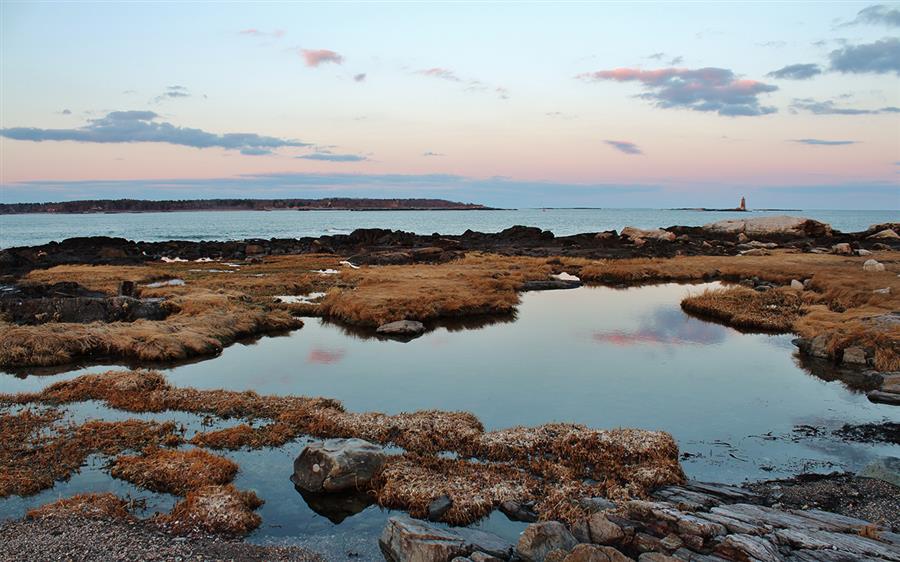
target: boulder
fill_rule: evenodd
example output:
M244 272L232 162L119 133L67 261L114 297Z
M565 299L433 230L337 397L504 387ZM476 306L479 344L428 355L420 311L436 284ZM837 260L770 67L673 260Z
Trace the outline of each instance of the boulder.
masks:
M802 217L780 216L768 216L745 219L731 219L714 222L703 226L705 230L716 233L733 234L737 235L743 233L748 236L770 236L777 235L799 237L807 237L830 236L832 232L830 225Z
M266 252L265 248L261 245L257 244L247 244L244 249L244 253L249 256L254 255L264 254Z
M866 237L869 239L900 239L900 235L892 229L884 229Z
M406 516L398 516L389 518L379 540L379 546L386 560L393 562L439 562L450 561L457 557L466 557L472 552L462 537L451 531L437 528Z
M478 562L493 562L499 560L508 560L512 555L514 545L497 536L477 529L464 528L448 529L435 527L425 522L403 515L390 518L379 540L379 546L386 559L393 562L445 562L460 558Z
M607 546L601 546L589 544L578 544L564 560L564 562L631 562L631 559L614 548Z
M536 522L539 518L533 507L533 502L525 503L513 500L507 500L500 503L499 507L500 511L506 515L511 521Z
M624 538L624 532L621 527L610 521L604 513L594 513L588 521L591 542L602 545L616 544Z
M840 255L853 255L853 249L849 243L840 243L835 245L831 249L832 253Z
M801 291L805 289L804 283L795 279L791 281L790 286L792 289L799 290Z
M869 259L864 262L863 267L863 271L874 272L880 272L885 271L885 265L873 259Z
M383 324L377 328L376 333L391 336L410 336L422 334L425 330L425 326L421 322L409 320L402 320Z
M669 241L673 241L677 238L675 233L660 229L653 229L645 230L629 226L622 229L621 236L634 240L641 239L648 240Z
M294 462L294 473L292 480L299 489L312 493L335 492L358 489L369 484L372 478L382 467L387 457L382 447L357 438L349 439L332 439L308 444Z
M544 562L547 556L552 551L558 549L569 551L574 548L578 543L574 536L568 530L565 525L556 520L530 524L521 535L517 545L517 554L527 562Z

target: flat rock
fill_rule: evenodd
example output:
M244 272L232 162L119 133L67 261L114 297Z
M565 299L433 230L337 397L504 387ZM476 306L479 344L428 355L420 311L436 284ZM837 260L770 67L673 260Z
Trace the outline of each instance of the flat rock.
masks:
M315 493L355 490L368 485L374 475L383 465L387 457L382 447L360 439L332 439L308 444L294 462L294 474L292 478L295 485L302 490Z
M389 518L379 540L379 545L386 560L393 562L439 562L450 561L457 557L466 557L472 552L463 538L457 534L447 530L437 528L406 516L397 516Z
M411 320L401 320L380 325L375 332L385 335L404 336L409 336L422 334L425 330L424 324L420 322Z
M564 560L564 562L632 562L631 559L612 547L586 544L578 544Z
M832 231L830 225L802 217L780 216L768 216L743 219L732 219L719 221L705 225L702 228L711 232L736 234L743 233L748 236L782 235L802 237L813 236L829 236Z

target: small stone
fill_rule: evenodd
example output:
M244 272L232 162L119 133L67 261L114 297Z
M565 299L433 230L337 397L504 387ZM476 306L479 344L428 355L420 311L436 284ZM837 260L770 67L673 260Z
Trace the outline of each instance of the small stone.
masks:
M873 259L869 259L863 263L863 270L871 272L880 272L885 271L885 265Z
M867 360L866 357L866 353L864 349L860 347L855 346L846 348L843 353L843 364L860 365L866 365Z
M802 282L795 279L791 281L790 286L792 289L799 290L804 290L804 285Z
M887 295L891 294L891 288L889 287L884 287L886 288L874 289L873 292L875 294L883 294Z
M832 253L840 255L853 255L853 250L849 243L840 243L835 245L831 247Z
M872 252L868 250L862 249L858 249L855 253L859 256L868 256L872 255Z
M428 514L427 516L430 521L438 521L451 509L453 502L449 496L445 494L437 498L431 502L428 507Z

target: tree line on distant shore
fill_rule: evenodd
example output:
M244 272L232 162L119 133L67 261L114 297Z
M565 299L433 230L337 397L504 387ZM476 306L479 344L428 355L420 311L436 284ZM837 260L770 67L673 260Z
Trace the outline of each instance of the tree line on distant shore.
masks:
M51 213L106 213L139 212L202 211L240 210L407 210L481 210L489 208L482 205L456 202L439 199L379 199L357 198L326 198L322 199L207 199L185 200L147 200L129 199L107 200L86 200L46 203L24 203L0 204L0 214Z

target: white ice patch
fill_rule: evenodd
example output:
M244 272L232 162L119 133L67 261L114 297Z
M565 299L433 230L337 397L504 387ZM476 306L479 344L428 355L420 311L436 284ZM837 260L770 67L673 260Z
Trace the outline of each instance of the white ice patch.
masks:
M275 302L290 304L307 304L318 305L319 303L313 301L320 299L327 294L323 292L314 292L304 295L280 295L274 297Z
M345 265L353 269L358 269L361 267L356 265L355 265L348 261L341 261L340 263L341 265Z
M193 261L197 262L206 263L216 261L211 258L207 257L202 257L204 258L200 258Z
M222 264L228 267L237 268L241 267L240 264L228 263L226 263Z
M567 272L563 272L556 275L551 275L553 278L564 281L580 281L579 277L567 273Z
M328 268L330 269L313 270L314 273L318 273L323 276L340 274L339 270L332 269Z
M166 263L170 263L187 262L188 260L179 257L171 258L165 256L161 258L161 262L162 261Z
M145 285L148 288L157 288L167 286L180 286L185 284L184 280L175 278L177 279L172 279L150 283Z

